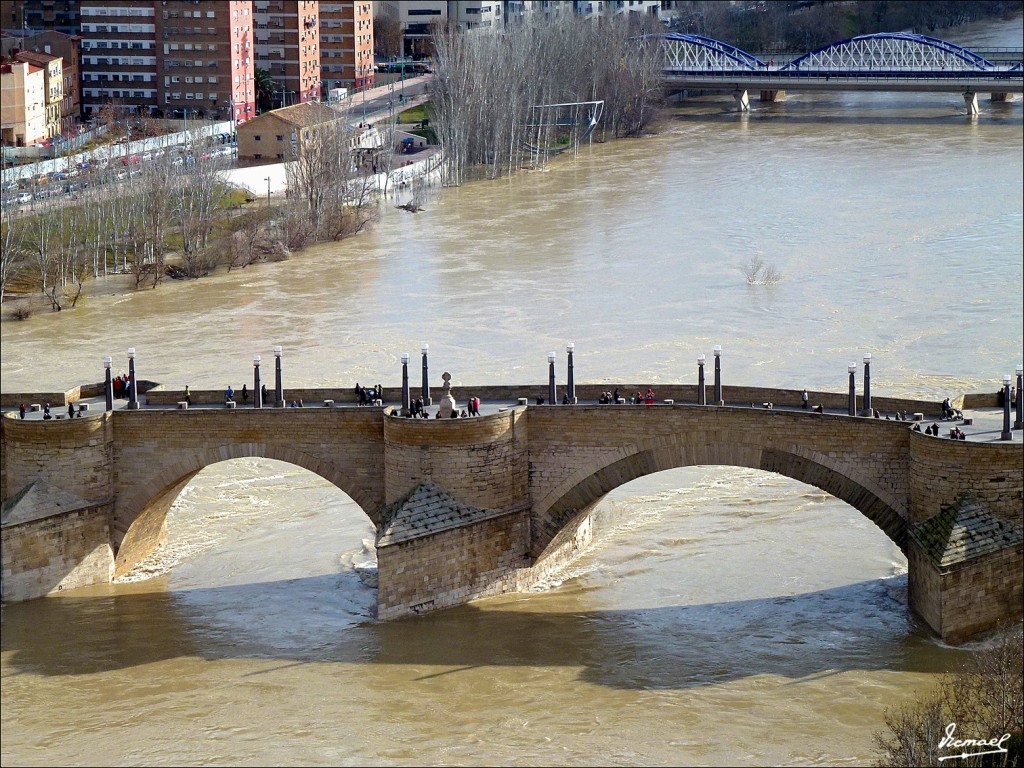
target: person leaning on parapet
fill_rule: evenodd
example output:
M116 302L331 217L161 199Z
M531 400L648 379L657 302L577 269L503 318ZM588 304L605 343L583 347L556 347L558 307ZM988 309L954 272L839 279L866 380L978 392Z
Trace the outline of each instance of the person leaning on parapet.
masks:
M21 419L25 419L26 417L26 406L23 402L20 406L19 411L19 418Z
M234 391L231 385L228 385L226 389L225 394L226 401L231 402L233 401Z
M190 406L192 405L189 385L185 385L184 392L184 399L186 403Z
M809 398L807 390L803 388L801 395L802 408L808 409L809 405Z

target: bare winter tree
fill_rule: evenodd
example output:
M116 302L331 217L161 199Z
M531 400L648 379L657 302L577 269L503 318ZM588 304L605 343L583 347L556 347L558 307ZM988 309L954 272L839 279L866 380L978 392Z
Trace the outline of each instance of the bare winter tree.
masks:
M362 172L352 145L354 137L348 129L344 118L304 129L307 133L295 158L286 167L292 210L300 213L309 222L312 238L319 241L344 239L361 231L377 218L376 185L372 176Z
M12 209L6 208L0 216L0 302L6 299L8 286L24 273L26 266L26 254L22 241L24 228L22 219L16 217Z
M944 676L937 687L910 705L885 713L886 731L875 734L874 741L880 755L878 766L927 766L942 765L940 760L956 756L955 764L969 768L1021 766L1024 762L1022 739L1024 735L1024 637L1020 623L1002 629L979 650L971 651L967 660L956 672ZM995 740L1001 742L1001 751L995 751L962 757L963 749L952 745L949 741L962 739Z
M199 142L193 141L194 160L185 166L173 193L172 216L177 227L183 268L188 277L195 278L206 275L218 263L219 255L210 246L219 214L225 203L228 192L219 175L222 165L217 158L201 159L202 147Z
M431 36L436 53L436 74L432 101L438 138L444 151L443 184L456 185L471 177L495 177L545 163L549 147L573 143L580 134L578 125L572 125L580 113L558 105L604 100L607 119L603 136L622 136L640 133L653 119L660 96L660 74L664 56L652 29L624 18L614 18L597 25L570 15L549 24L508 27L499 33L467 35L451 28L437 27Z

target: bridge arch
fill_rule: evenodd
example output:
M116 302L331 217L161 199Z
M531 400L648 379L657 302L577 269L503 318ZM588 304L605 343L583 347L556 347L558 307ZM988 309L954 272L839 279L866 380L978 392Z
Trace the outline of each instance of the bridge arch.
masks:
M718 71L731 70L750 71L762 69L767 65L756 57L734 46L714 39L692 34L680 33L669 33L662 36L665 53L666 69L694 71Z
M357 473L308 452L275 444L237 443L176 455L171 463L163 465L149 477L138 479L124 488L115 505L112 541L115 551L115 576L121 576L150 554L165 538L167 514L174 501L202 469L222 462L244 458L260 458L276 460L305 469L327 481L349 496L376 528L380 525L377 516L381 502L357 480Z
M696 446L684 444L678 437L666 436L638 444L635 450L619 456L598 467L582 468L568 477L546 497L550 502L544 509L536 510L532 546L537 559L543 559L550 547L562 545L567 535L607 493L628 482L661 471L691 466L716 465L748 468L776 473L817 488L849 504L869 519L906 554L907 549L905 513L901 513L902 504L851 467L839 468L828 456L815 451L798 449L787 450L768 447L762 442L712 442Z
M804 55L781 67L780 71L808 71L839 72L862 70L876 72L985 72L996 68L993 64L981 56L967 49L940 39L921 35L902 32L863 35L836 42Z

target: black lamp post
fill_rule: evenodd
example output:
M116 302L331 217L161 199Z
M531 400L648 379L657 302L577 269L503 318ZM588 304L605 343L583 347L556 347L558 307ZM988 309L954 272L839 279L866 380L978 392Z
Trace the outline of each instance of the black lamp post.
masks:
M1016 367L1016 375L1015 422L1013 428L1018 429L1024 428L1024 422L1022 422L1022 410L1024 410L1024 399L1022 399L1022 383L1024 383L1024 365L1018 364Z
M428 380L428 353L429 345L423 342L421 346L422 360L422 372L421 397L424 405L431 405L432 401L430 395Z
M1011 377L1008 373L1003 376L1003 427L1000 440L1012 440L1012 436L1010 414L1010 387Z
M549 374L548 396L549 404L556 404L555 364L556 355L554 351L548 352Z
M714 398L715 404L720 406L724 405L724 401L722 395L721 368L720 360L722 347L719 345L715 345L713 351L715 360L714 363L715 367L714 374Z
M282 368L282 346L274 346L275 362L275 407L284 408Z
M706 357L704 353L700 353L697 357L698 371L698 378L697 401L697 405L706 405L705 363Z
M574 373L573 359L574 353L574 343L569 342L566 347L567 355L567 385L569 402L574 405L577 401L575 392Z
M408 366L410 357L409 353L401 353L402 373L402 399L401 412L403 416L409 414L411 410L411 400L409 379Z
M112 361L112 357L108 356L103 358L103 364L105 371L105 384L104 388L106 411L112 411L113 407L113 388L111 371Z
M261 355L257 354L253 356L254 376L254 386L253 390L254 408L258 409L262 409L262 393L260 369L261 359Z
M864 353L863 359L864 361L864 385L863 406L865 415L870 416L873 414L871 402L870 375L871 353Z
M128 348L129 366L129 396L128 409L132 410L140 408L137 397L137 386L135 368L135 348Z
M856 416L856 403L855 380L856 365L853 361L848 364L849 383L848 396L848 415L852 416Z

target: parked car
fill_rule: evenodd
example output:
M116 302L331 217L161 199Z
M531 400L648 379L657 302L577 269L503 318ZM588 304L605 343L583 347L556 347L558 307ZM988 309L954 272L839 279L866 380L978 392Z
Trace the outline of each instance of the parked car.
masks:
M16 198L16 202L20 204L27 203L31 202L33 199L33 195L27 192L23 192L18 194Z

